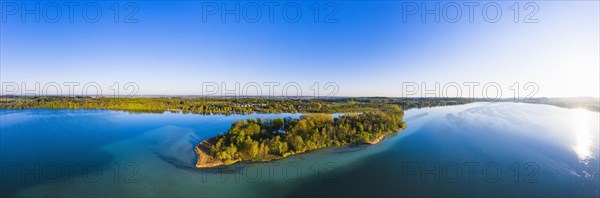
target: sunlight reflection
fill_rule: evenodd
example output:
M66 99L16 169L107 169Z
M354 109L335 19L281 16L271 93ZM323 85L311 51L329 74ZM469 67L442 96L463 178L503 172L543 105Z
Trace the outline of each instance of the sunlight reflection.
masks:
M591 144L592 144L590 131L588 127L589 125L589 117L587 111L582 109L578 109L573 111L574 125L576 144L572 148L577 154L580 160L584 160L588 159L592 157Z

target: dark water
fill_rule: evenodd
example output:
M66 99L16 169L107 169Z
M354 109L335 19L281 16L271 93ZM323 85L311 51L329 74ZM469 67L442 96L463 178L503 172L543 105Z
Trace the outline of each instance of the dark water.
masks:
M298 114L261 114L226 116L204 116L169 113L163 114L143 114L98 110L0 110L0 159L2 163L1 195L23 197L39 196L132 197L170 197L193 196L213 197L298 196L342 196L346 197L383 196L389 197L408 196L484 196L599 197L599 171L598 154L599 114L581 110L572 110L543 105L504 103L475 103L459 106L409 110L405 118L408 128L376 145L325 149L268 163L240 164L224 168L198 170L194 168L195 156L192 147L200 141L227 130L233 121L253 117L273 118L278 117L298 117Z

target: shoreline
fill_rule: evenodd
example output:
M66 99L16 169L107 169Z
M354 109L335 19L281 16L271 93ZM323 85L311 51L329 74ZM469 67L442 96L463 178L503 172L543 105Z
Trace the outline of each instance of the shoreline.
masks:
M244 161L249 162L268 162L278 160L294 155L301 154L321 149L328 148L330 147L325 147L313 150L310 150L298 153L294 153L286 156L279 156L268 159L260 160L236 160L230 164L226 164L220 160L215 158L210 155L210 148L214 143L214 137L204 140L194 147L194 149L197 155L196 168L200 169L205 168L212 168L221 166L225 166L232 165L236 163ZM404 129L401 129L395 132L383 135L371 141L365 142L362 144L374 145L379 143L389 135L401 132ZM347 144L349 145L344 145L345 147L353 145L358 145L356 144Z
M196 168L209 168L224 165L224 162L211 156L210 153L210 148L214 143L214 138L210 138L205 140L204 140L194 147L195 153L196 151L197 157Z

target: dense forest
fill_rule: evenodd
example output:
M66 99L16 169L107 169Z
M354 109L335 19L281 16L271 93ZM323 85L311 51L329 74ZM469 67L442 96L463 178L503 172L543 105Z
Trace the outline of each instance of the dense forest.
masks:
M338 98L316 99L241 98L197 98L175 97L133 98L109 98L73 97L44 96L42 97L14 97L2 96L0 99L0 109L14 109L37 108L62 109L101 109L120 110L134 112L152 112L161 113L167 111L174 111L186 113L207 114L237 114L260 113L339 113L373 111L380 110L391 104L399 105L405 109L438 106L464 104L472 101L465 99L431 99L427 98L419 99L389 98Z
M403 121L403 111L398 105L388 105L381 111L371 111L360 113L346 114L336 118L329 114L309 114L303 115L298 119L285 119L281 118L269 120L263 119L252 119L235 121L227 132L210 139L210 155L226 164L230 164L239 161L262 161L280 158L289 155L331 146L340 146L354 144L374 144L386 135L397 132L407 126Z

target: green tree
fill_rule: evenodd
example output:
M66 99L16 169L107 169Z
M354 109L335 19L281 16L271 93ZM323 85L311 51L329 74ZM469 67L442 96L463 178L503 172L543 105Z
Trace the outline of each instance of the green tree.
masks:
M305 151L305 144L302 137L300 136L290 136L293 138L290 138L289 142L290 144L296 152L301 152Z

